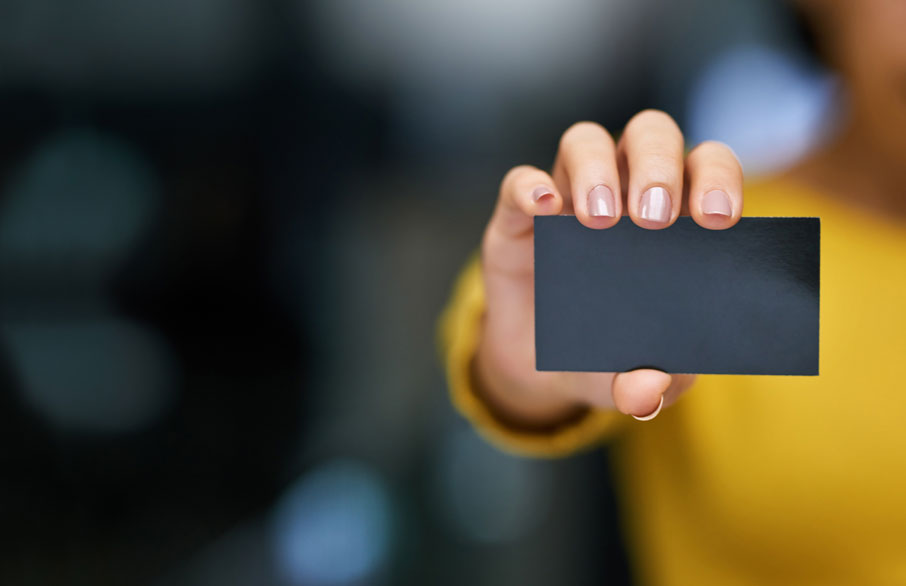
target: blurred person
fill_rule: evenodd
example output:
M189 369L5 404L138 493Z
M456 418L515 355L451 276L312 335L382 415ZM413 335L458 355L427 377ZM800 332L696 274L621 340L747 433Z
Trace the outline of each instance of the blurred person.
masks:
M610 229L624 214L643 229L664 229L686 213L705 229L731 229L743 214L743 172L732 151L722 143L706 142L686 151L681 129L666 113L646 109L632 118L617 138L594 122L579 122L564 132L551 173L529 166L514 167L502 180L498 202L484 234L480 255L462 272L441 322L441 337L453 404L490 440L512 452L543 457L563 456L608 440L610 444L626 538L636 578L645 584L906 584L906 473L898 458L906 452L906 407L898 365L906 350L906 313L902 308L906 261L906 34L906 3L885 1L803 0L797 6L806 17L822 57L838 72L846 92L834 132L823 146L780 175L745 183L745 213L758 216L820 216L822 221L821 376L815 377L693 376L643 370L619 373L536 372L533 333L533 215L571 214L589 229Z

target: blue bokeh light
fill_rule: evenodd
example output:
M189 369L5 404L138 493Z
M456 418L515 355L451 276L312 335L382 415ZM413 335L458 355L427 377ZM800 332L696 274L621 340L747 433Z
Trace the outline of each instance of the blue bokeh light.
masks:
M828 135L832 128L828 121L835 105L837 83L832 76L793 54L761 45L745 45L732 48L720 54L707 65L693 86L689 96L687 129L690 145L706 140L719 140L733 148L747 173L761 174L779 171L792 165Z
M390 550L392 535L392 516L390 499L380 478L364 465L349 460L340 460L327 463L309 473L288 490L277 505L273 515L277 569L292 585L325 586L357 583L376 572L383 564Z

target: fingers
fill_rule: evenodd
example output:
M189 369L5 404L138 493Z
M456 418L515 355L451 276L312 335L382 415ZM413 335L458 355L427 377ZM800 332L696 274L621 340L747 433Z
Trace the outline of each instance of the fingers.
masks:
M628 176L626 191L628 212L634 222L645 229L662 229L672 224L680 214L683 193L684 157L684 141L680 129L670 116L663 112L655 110L645 110L633 117L627 125L618 147L618 157Z
M708 141L700 144L689 153L686 160L686 175L689 212L698 224L708 229L725 229L734 225L741 216L743 201L742 189L743 173L740 164L730 148L720 142Z
M580 122L573 125L563 134L554 168L554 178L571 202L574 213L582 224L595 229L607 228L614 225L622 214L622 204L620 180L616 162L615 145L612 137L601 125L591 122Z
M682 392L689 388L695 379L695 375L674 375L651 369L641 369L617 374L614 378L612 386L613 405L621 412L643 420L653 419L663 406L672 404Z
M563 197L555 186L553 179L548 173L531 166L524 165L513 168L506 175L501 184L498 201L489 228L507 237L518 237L529 233L532 228L534 215L552 215L560 213L563 206Z
M562 135L552 177L533 167L517 167L506 176L501 191L501 227L509 234L526 233L531 226L531 217L572 211L583 225L598 229L612 227L623 213L624 202L632 221L643 228L660 229L670 226L686 208L698 224L708 229L727 229L738 221L742 212L742 170L736 157L726 145L713 141L703 142L684 157L684 139L675 121L666 112L646 110L631 118L617 146L606 129L594 122L578 122ZM522 210L518 215L507 214L508 211Z

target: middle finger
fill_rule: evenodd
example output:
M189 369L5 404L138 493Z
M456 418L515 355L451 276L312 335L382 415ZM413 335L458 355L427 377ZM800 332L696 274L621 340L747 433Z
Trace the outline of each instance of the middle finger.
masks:
M683 189L684 151L684 139L678 126L669 115L657 110L646 110L633 117L627 125L618 145L618 155L628 174L627 191L627 207L632 220L641 227L651 229L661 229L670 226L680 214Z

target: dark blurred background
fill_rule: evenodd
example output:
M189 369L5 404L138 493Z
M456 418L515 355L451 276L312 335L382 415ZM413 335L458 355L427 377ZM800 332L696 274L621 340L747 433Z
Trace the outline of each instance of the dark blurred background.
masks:
M750 173L769 172L791 162L821 137L820 118L831 102L835 81L816 65L790 5L777 0L663 2L622 0L309 0L0 0L0 584L134 585L617 584L629 582L604 450L554 462L513 458L486 446L449 407L435 346L435 324L457 270L477 246L504 172L520 162L549 167L559 135L571 122L592 118L617 131L640 108L659 107L677 117L692 143L711 137L731 144Z

